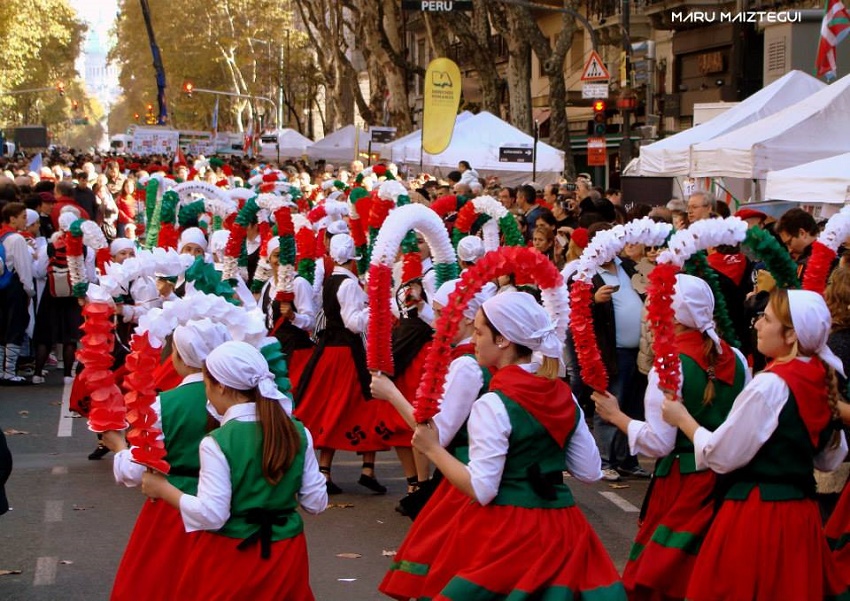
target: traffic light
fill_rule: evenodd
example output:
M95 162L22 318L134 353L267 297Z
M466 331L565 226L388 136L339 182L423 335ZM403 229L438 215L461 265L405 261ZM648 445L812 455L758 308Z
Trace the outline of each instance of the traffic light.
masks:
M192 96L194 89L194 85L190 82L186 82L183 87L183 90L186 94L188 98L192 98Z
M79 104L77 100L73 100L72 103L72 109L75 113L76 112L79 110Z
M604 136L607 132L607 113L606 115L607 108L605 100L595 100L593 103L593 110L594 114L593 121L593 132L595 136Z
M149 103L147 106L147 110L150 114L153 110L153 105Z
M56 89L60 97L64 97L65 93L65 86L63 82L57 82L56 87Z
M134 113L134 120L138 122L140 118L140 114L138 113Z

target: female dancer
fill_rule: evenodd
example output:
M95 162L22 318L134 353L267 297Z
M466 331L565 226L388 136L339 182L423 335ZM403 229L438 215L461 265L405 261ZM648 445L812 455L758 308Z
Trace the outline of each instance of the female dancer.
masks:
M172 598L181 599L250 599L306 601L314 598L310 589L308 561L302 518L296 510L298 503L309 513L320 513L327 505L325 482L318 470L309 433L301 424L287 415L281 402L287 398L279 392L265 359L257 349L244 342L226 342L210 353L205 362L204 380L207 396L214 409L223 416L221 426L200 443L201 468L197 496L184 493L158 474L146 473L143 478L143 492L151 498L160 498L180 511L187 532L202 531L185 560L183 572Z
M848 593L827 546L815 497L814 467L828 472L836 468L848 450L843 434L835 431L836 400L835 371L843 371L840 361L826 346L832 319L823 298L813 291L776 289L772 293L764 314L756 323L758 350L773 361L741 391L724 423L712 432L698 424L684 403L665 399L661 416L694 442L695 466L708 468L725 476L723 502L701 546L688 588L687 598L695 601L729 599L773 600L778 599L829 599Z
M651 487L644 504L644 514L623 575L624 585L631 601L684 599L697 553L714 515L714 507L710 500L716 484L716 475L710 470L698 470L695 464L693 443L661 419L661 407L664 397L656 371L652 369L649 374L645 398L646 421L633 420L621 411L616 398L609 393L592 393L597 413L628 436L631 453L658 458ZM722 423L736 398L750 378L743 355L719 339L713 327L714 297L708 284L695 276L680 274L677 278L672 307L675 317L682 381L677 395L702 426L712 431Z

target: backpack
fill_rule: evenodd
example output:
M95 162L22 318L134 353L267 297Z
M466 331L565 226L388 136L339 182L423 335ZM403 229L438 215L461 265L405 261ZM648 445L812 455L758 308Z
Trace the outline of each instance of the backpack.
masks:
M68 266L67 251L64 241L60 239L55 243L50 243L47 248L48 256L47 278L49 289L51 296L58 298L71 297L73 290L70 277L70 271Z
M4 289L11 283L14 273L11 269L7 267L6 258L6 251L3 242L13 232L9 232L0 237L0 289Z

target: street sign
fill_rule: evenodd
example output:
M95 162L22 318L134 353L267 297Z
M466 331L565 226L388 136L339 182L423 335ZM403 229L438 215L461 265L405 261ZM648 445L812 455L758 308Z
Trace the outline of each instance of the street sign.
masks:
M582 99L607 99L609 96L609 85L607 81L602 83L582 83Z
M610 75L598 53L594 49L591 54L583 70L581 77L581 81L597 81L608 80L610 79Z
M588 161L588 166L605 166L607 163L607 140L603 137L588 137L587 141Z
M533 163L533 149L530 147L500 147L499 152L499 162L516 163Z
M473 0L402 0L402 9L410 11L441 12L464 11L473 11Z
M395 138L397 130L395 127L378 127L372 126L369 130L371 137L371 142L377 144L385 144L393 141Z

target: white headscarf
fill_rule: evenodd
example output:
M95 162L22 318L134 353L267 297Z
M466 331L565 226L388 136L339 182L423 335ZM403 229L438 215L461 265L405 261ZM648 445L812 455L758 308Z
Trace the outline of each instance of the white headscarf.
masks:
M280 243L279 237L276 236L269 239L267 243L267 256L270 256L274 250L279 249Z
M548 314L529 293L511 291L496 295L483 303L481 309L495 328L509 341L539 352L543 355L560 361L563 355L564 341L559 339L554 326Z
M26 209L26 227L29 227L39 221L39 213L31 209Z
M183 248L186 244L193 243L199 245L205 252L207 249L207 241L202 230L196 227L190 227L182 232L178 246L178 252L182 252Z
M845 377L842 361L826 346L832 324L831 314L822 296L815 292L804 290L788 290L788 297L792 323L800 346L806 349L813 349L815 354L828 365Z
M327 232L330 236L341 234L350 234L349 225L342 219L337 219L329 223L327 227Z
M173 342L181 358L186 365L193 368L200 369L211 351L231 339L228 329L222 324L204 318L199 320L191 320L184 325L177 327L173 334Z
M671 303L675 314L675 320L684 326L704 333L714 342L717 352L721 354L722 350L719 336L716 332L713 317L715 305L715 300L710 286L703 280L697 277L685 274L678 274L676 278L675 293Z
M464 236L458 243L457 250L457 256L460 261L474 263L485 254L483 242L478 236Z
M278 389L273 375L269 368L266 360L258 349L245 342L229 341L218 346L207 356L205 364L211 375L220 383L231 388L243 391L257 387L264 398L280 401L287 398Z
M357 255L353 238L347 234L338 234L333 237L330 243L329 254L336 264L343 265L352 260L361 259Z
M110 247L110 254L113 256L117 255L119 252L130 249L135 249L135 243L133 240L126 238L116 238L111 242Z
M217 230L211 234L210 241L210 252L215 255L220 255L224 253L230 234L229 230L221 229L222 230Z
M466 318L472 320L485 301L495 295L496 291L496 286L492 283L488 282L469 302L463 314ZM456 290L457 286L461 280L459 279L449 280L440 286L433 296L432 301L439 304L443 307L447 307L449 300L449 296Z

